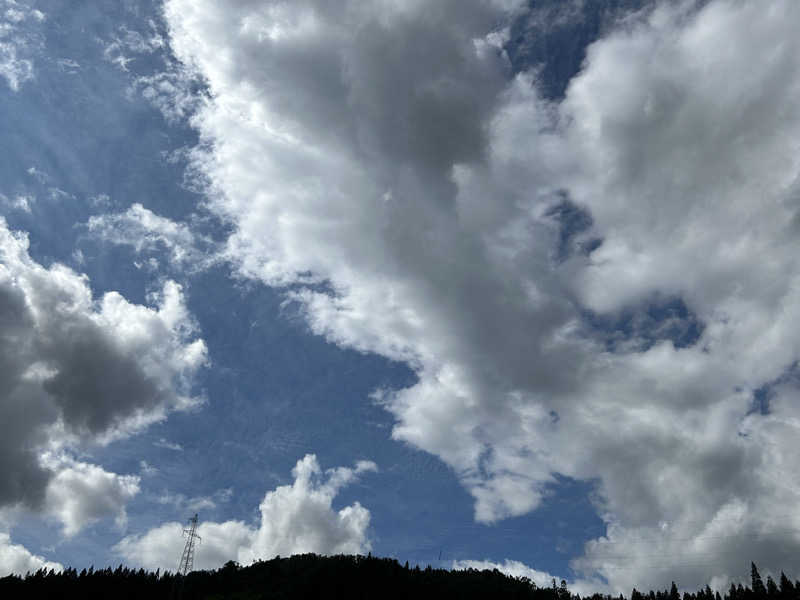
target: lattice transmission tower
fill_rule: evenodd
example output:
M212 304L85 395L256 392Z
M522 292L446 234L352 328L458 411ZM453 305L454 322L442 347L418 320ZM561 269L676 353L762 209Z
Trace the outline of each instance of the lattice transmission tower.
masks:
M195 551L195 541L201 541L201 537L196 532L198 521L198 514L195 514L189 521L189 526L183 530L183 534L187 537L177 572L183 576L192 571Z

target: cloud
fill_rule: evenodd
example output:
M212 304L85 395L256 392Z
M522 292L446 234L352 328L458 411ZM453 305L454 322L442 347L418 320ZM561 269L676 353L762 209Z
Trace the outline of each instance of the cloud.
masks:
M159 440L153 443L154 446L171 450L176 451L182 451L183 447L180 444L171 442L161 437Z
M10 198L0 192L0 202L7 210L18 210L30 214L32 209L32 205L36 202L36 197L28 194L18 194L11 198Z
M135 203L123 213L97 215L90 217L87 226L91 233L101 239L114 244L131 246L138 253L162 248L168 252L172 262L178 265L200 266L201 263L213 260L205 256L198 247L199 241L188 226L157 215L139 203Z
M267 492L260 506L261 519L257 528L240 521L202 522L197 530L203 541L196 551L195 569L215 569L231 559L246 565L256 560L311 552L319 554L362 553L370 548L367 532L371 513L357 502L336 511L331 504L341 488L353 482L362 474L376 469L374 463L362 461L352 468L340 467L322 472L315 456L310 454L297 462L292 472L294 482ZM184 543L181 534L183 527L178 523L166 523L143 534L124 537L114 548L115 552L135 564L150 568L176 568Z
M153 466L146 461L141 459L140 463L140 471L141 475L147 477L152 476L158 473L159 469Z
M19 3L14 0L4 0L0 6L0 74L6 81L13 92L19 91L20 85L34 77L33 56L33 51L42 45L40 37L33 28L26 26L26 22L35 24L44 20L45 16L41 11Z
M583 67L557 102L540 94L535 70L514 74L502 45L518 7L489 2L348 4L334 9L322 2L242 2L233 7L207 2L169 0L164 7L174 53L208 82L210 98L191 119L202 139L193 164L208 180L210 207L234 227L226 252L242 274L275 285L294 284L288 299L297 303L314 331L335 343L409 363L419 381L405 390L381 390L380 400L397 420L392 436L439 457L454 469L475 500L475 517L487 523L536 509L557 474L598 482L597 509L607 524L606 535L589 543L574 566L626 593L642 578L653 586L706 584L708 577L742 574L752 556L779 569L800 544L792 498L800 483L791 461L797 450L796 365L800 354L793 326L800 308L797 233L799 191L800 87L800 6L787 0L764 7L756 2L663 3L629 17L589 47ZM751 410L758 390L770 390L767 414Z
M46 268L29 257L27 235L10 231L0 218L0 431L0 458L4 475L0 484L0 506L23 506L35 510L56 511L68 534L104 514L121 515L119 506L137 491L137 479L105 472L99 467L70 460L69 451L127 436L164 417L168 412L196 406L199 400L192 395L192 376L207 361L204 341L195 337L193 322L185 307L180 286L168 280L151 307L131 304L115 291L94 299L86 278L58 262Z
M455 570L473 569L478 570L497 570L512 577L521 578L527 578L539 588L551 588L554 579L559 587L562 578L530 567L519 561L507 559L501 563L488 560L458 560L452 562L451 568ZM598 580L587 581L579 580L568 583L571 594L578 594L584 597L599 593L609 593L609 589L606 583Z
M168 123L176 123L192 114L204 101L202 80L197 78L194 70L187 68L172 56L164 37L163 22L151 20L147 21L148 31L136 31L121 25L110 41L104 42L103 55L105 59L131 75L128 87L125 92L129 100L139 102L139 95L160 111ZM153 72L153 58L163 65L161 69Z
M27 174L33 178L41 185L46 185L50 182L51 178L49 174L41 170L36 168L35 166L32 166L27 169Z
M73 59L67 58L61 58L56 60L56 63L60 71L70 74L75 74L81 69L81 65Z
M87 525L109 516L115 517L118 526L124 527L127 522L125 506L139 491L140 477L131 475L120 475L106 471L98 466L80 462L67 458L55 461L51 459L43 461L55 472L47 487L45 502L45 512L59 520L63 525L63 531L66 536L73 536Z
M165 493L159 496L156 500L159 504L172 505L177 511L190 513L195 512L202 512L203 510L216 508L221 503L225 503L229 501L233 493L231 488L224 488L217 491L211 496L187 497L182 494L175 494Z
M134 78L127 91L129 97L139 94L161 112L164 118L170 123L176 123L192 114L203 101L203 97L196 92L202 85L194 76L194 72L183 67L180 63L176 64L169 62L166 70L150 75L142 75Z
M518 561L510 560L506 560L502 563L499 563L487 560L458 560L452 562L452 569L457 570L465 570L469 569L480 570L498 570L510 576L519 578L524 577L528 578L539 587L544 588L548 588L552 585L552 581L555 577L545 572L536 570Z
M109 42L105 43L103 54L104 58L124 71L128 71L128 64L136 59L132 55L146 55L154 53L164 47L165 42L159 32L157 24L153 21L149 21L150 32L144 33L130 29L123 25L119 27L116 33Z
M0 578L12 574L24 575L28 572L34 572L42 568L49 570L52 569L56 571L64 570L60 563L48 561L42 557L31 553L22 545L12 543L8 534L0 532Z

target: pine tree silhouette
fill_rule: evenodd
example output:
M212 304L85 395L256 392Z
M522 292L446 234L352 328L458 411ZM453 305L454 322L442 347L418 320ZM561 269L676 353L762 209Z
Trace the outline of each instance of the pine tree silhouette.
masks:
M795 592L795 588L791 581L787 577L783 571L781 571L780 582L780 593L782 598L786 599L794 597Z
M671 585L671 586L669 594L669 600L681 600L680 597L676 583L673 581Z
M775 599L779 598L779 592L778 587L772 577L768 574L767 579L766 587L768 598Z
M757 568L754 562L751 562L751 587L754 594L759 598L765 598L767 595L767 591L762 580Z

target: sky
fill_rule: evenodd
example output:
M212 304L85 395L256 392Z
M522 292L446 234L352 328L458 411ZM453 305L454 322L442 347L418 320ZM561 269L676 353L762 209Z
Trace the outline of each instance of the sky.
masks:
M800 445L800 340L793 325L800 317L800 8L795 0L538 0L234 0L126 0L118 3L0 0L0 575L38 569L125 564L176 570L188 517L200 514L196 569L302 553L369 553L442 568L497 568L544 585L563 577L574 591L620 593L667 586L724 588L748 577L751 559L766 573L798 576L800 475L794 465Z

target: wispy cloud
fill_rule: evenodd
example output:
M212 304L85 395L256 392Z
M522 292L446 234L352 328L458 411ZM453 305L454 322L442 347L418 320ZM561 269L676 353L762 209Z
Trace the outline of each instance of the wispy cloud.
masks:
M45 18L45 14L38 10L14 0L4 0L0 6L0 74L6 81L11 90L17 92L23 83L34 78L34 56L43 43L36 29L36 24L42 22Z
M165 41L159 32L157 24L152 19L149 23L149 31L144 33L130 29L126 25L121 25L109 41L105 42L103 52L104 58L124 71L128 71L128 64L135 60L136 55L146 55L151 54L165 47Z
M132 247L138 254L163 250L167 252L171 263L184 269L202 269L220 261L214 242L201 235L196 235L187 224L176 222L156 214L136 202L123 213L108 213L91 217L87 224L89 232L105 242ZM158 260L151 255L150 260Z
M9 197L3 194L0 194L0 202L8 209L21 211L27 213L31 213L32 207L36 201L36 197L30 194L19 194Z
M231 488L225 488L217 491L212 496L206 496L188 497L183 494L171 493L164 493L156 498L156 502L163 505L169 505L179 512L195 512L215 509L221 504L227 503L231 499L233 492Z
M163 438L162 438L157 441L153 443L154 446L171 450L176 451L182 451L183 447L180 444L171 442Z

